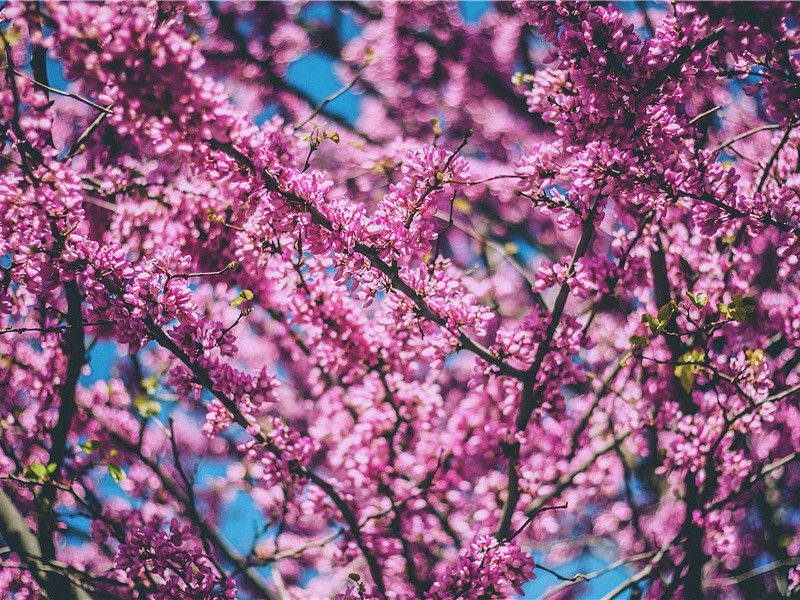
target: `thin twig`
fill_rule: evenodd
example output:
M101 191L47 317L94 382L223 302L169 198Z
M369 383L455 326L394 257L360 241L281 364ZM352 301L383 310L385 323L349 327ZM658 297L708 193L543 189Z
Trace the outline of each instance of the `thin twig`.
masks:
M30 81L34 85L41 88L58 95L74 99L86 104L102 112L109 114L111 113L110 107L105 107L93 101L72 92L68 92L54 88L42 82L35 80L19 70L13 69L13 73Z
M770 125L765 125L754 128L744 132L719 145L710 151L713 154L728 147L729 146L756 133L778 129L780 126L776 124L772 124Z
M315 107L313 111L308 117L298 124L294 126L294 131L297 131L303 127L317 115L331 102L352 88L360 79L364 71L369 64L369 60L357 71L355 77L348 83L336 91L327 96Z

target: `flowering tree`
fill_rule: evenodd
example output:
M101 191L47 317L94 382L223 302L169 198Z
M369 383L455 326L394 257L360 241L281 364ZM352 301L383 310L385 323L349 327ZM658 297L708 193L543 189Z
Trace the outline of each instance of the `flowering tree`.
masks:
M563 572L564 561L600 547L626 575L605 597L758 598L792 596L800 583L800 274L800 9L791 3L634 5L497 3L473 23L463 20L458 4L94 3L7 2L0 11L3 80L0 111L0 599L191 598L485 599L514 597L537 572L555 572L560 581L547 593L567 598L599 573ZM362 97L357 121L342 116L287 79L289 65L312 50L330 60L344 84ZM261 518L236 526L253 534L249 551L234 545L221 530L232 497L247 496Z

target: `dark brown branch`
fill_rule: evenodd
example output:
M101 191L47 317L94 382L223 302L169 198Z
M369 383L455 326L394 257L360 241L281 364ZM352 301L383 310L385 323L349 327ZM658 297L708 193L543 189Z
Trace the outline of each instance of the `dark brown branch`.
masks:
M43 569L38 561L43 557L39 543L35 535L30 529L9 496L0 487L0 533L11 550L16 553L25 564L37 582L52 600L91 600L88 594L65 575L56 571Z
M589 247L595 228L595 219L599 202L599 197L583 221L581 236L574 251L567 278L561 286L553 307L544 340L539 343L532 364L525 372L519 408L515 422L516 431L524 431L536 406L540 403L544 389L543 385L536 385L536 380L544 360L550 350L550 346L564 311L570 290L570 278L579 259L583 257ZM517 471L521 448L519 441L515 441L504 449L508 462L507 466L508 490L496 536L500 540L506 539L511 532L512 520L520 497L519 476Z
M64 282L64 289L67 302L67 313L66 318L68 326L65 333L64 350L68 357L66 372L60 390L60 404L58 420L51 434L51 446L49 462L57 464L57 472L65 458L67 438L75 412L75 403L76 389L85 360L86 349L84 338L84 326L81 311L81 293L75 280Z

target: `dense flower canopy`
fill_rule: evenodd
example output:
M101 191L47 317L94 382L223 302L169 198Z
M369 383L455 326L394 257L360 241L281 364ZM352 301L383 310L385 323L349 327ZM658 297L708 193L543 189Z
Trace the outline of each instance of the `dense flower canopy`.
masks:
M598 549L623 575L605 598L789 598L800 588L800 78L800 5L789 3L495 3L472 20L454 3L46 2L7 1L0 10L0 541L0 599L514 599L537 575L557 573L549 597L570 598L601 572L574 574L564 563ZM300 86L287 76L293 63L312 53L323 56L361 106L355 119L333 110L334 94L317 104L313 81ZM229 505L245 497L257 517L235 524L249 541L244 549L223 531Z

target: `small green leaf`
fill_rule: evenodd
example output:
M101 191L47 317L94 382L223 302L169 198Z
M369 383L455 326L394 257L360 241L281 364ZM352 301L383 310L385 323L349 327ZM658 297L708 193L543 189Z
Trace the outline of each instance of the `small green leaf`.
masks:
M158 387L158 379L156 375L153 375L142 380L142 387L147 394L153 394L157 391Z
M125 479L125 473L121 466L115 463L109 462L108 465L108 470L110 475L114 481L118 483Z
M348 575L349 579L350 579L355 582L359 582L360 581L360 577L359 574L353 572Z
M242 289L235 299L231 301L230 306L234 308L244 303L244 302L252 300L254 296L253 292L248 289Z
M660 320L652 315L648 314L644 314L642 317L642 322L646 323L650 329L652 333L658 333L662 326Z
M511 81L513 85L518 86L524 83L530 83L535 81L535 76L528 73L517 72L512 75Z
M459 212L466 214L470 214L471 210L471 205L469 201L465 198L461 197L457 197L453 204L454 209Z
M636 335L632 335L629 340L631 345L639 347L647 346L649 344L649 340L646 336Z
M731 318L732 319L738 322L742 322L746 320L749 315L754 311L756 304L755 298L735 294L732 301L728 305L728 313Z
M688 352L683 355L680 360L681 364L675 365L674 373L687 393L690 392L694 384L696 372L700 372L701 364L705 357L705 354L703 350L696 349Z
M745 352L748 363L754 367L758 367L765 359L765 352L761 349L749 350L748 348Z
M142 417L154 417L161 413L161 404L156 400L141 393L134 398L134 406Z
M434 135L438 137L442 135L443 131L441 127L441 123L439 119L434 117L434 118L429 119L432 125Z
M98 441L90 439L83 443L78 445L85 453L90 454L94 452L98 445Z
M48 475L48 471L47 467L43 464L39 462L32 462L26 469L28 476L40 480L44 480Z
M706 306L709 300L708 294L704 292L693 293L688 291L685 293L695 307L700 308Z
M222 216L218 215L213 207L210 207L207 212L207 217L209 221L214 222L218 222L223 223L224 219Z
M659 333L665 328L677 308L677 302L672 300L660 308L656 316L646 314L642 316L642 322L646 323L650 329L652 333Z
M675 300L672 300L666 304L659 309L658 314L658 320L663 323L662 328L665 326L677 308L677 304Z
M674 371L676 376L680 382L682 387L686 392L690 392L693 386L695 375L690 365L677 365Z
M22 37L21 33L21 29L15 25L11 25L5 30L4 35L5 39L9 46L15 46Z

